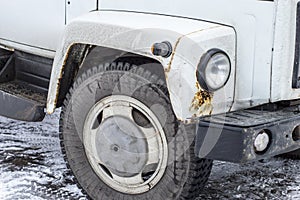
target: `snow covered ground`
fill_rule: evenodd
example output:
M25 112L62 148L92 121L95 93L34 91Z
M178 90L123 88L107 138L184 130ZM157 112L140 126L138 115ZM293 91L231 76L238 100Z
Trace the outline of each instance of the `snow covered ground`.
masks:
M58 118L59 114L57 111L54 115L45 117L47 118L41 123L28 123L11 120L6 118L0 117L0 200L29 199L86 199L76 185L70 173L67 169L61 153L58 135ZM300 199L300 161L273 158L265 161L240 165L221 162L215 162L211 177L207 186L198 200L203 199Z

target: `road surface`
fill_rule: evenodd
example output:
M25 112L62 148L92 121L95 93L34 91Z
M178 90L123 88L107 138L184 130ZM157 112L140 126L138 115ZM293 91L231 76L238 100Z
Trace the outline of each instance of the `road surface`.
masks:
M37 123L29 123L12 120L0 116L0 200L33 199L41 200L46 199L86 199L86 197L77 186L69 170L67 169L61 153L58 135L58 125L59 111L53 115L47 116L43 122ZM205 199L300 199L300 161L291 160L287 160L280 158L273 158L259 162L240 165L221 162L215 162L213 170L207 186L201 195L196 200Z

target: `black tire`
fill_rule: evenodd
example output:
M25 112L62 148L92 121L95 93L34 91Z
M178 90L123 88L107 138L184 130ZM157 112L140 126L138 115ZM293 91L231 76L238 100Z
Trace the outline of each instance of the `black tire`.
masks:
M212 164L211 160L197 158L194 153L194 141L195 125L186 126L179 123L174 114L169 99L164 81L159 80L157 76L149 72L128 63L113 63L102 65L90 69L85 72L78 78L69 92L62 108L60 123L60 134L62 150L69 167L75 176L79 184L88 195L93 199L105 200L116 199L116 200L147 199L163 200L170 199L193 199L197 197L206 183L211 172ZM89 163L82 142L82 130L85 117L92 106L102 98L117 94L128 95L144 103L149 108L155 104L162 105L166 111L164 130L168 141L169 159L174 161L169 163L165 172L162 178L158 184L148 192L141 194L132 195L121 193L107 186L95 173ZM159 110L151 109L161 121L161 114ZM125 76L130 77L128 80L120 85L120 78Z

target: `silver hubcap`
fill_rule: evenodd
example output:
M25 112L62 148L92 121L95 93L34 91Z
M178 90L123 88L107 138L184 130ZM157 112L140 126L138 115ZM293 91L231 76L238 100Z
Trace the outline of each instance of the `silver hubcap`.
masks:
M167 165L168 153L167 142L165 134L161 125L158 119L152 111L139 101L131 97L120 95L116 95L102 99L94 105L88 114L84 124L83 137L83 141L87 157L93 169L100 179L113 189L123 193L134 194L138 194L146 192L152 189L162 178Z

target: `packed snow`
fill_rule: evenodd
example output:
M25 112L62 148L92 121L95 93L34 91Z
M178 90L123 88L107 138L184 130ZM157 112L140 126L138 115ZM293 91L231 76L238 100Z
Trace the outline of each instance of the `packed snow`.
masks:
M53 115L47 116L43 122L37 123L32 123L22 122L0 117L0 200L30 199L36 200L51 199L86 199L86 197L81 191L76 184L73 177L67 168L60 149L60 142L58 136L58 127L59 111ZM197 200L206 199L300 199L300 161L283 159L284 158L273 158L268 160L240 165L222 162L215 162L213 170L207 186Z

